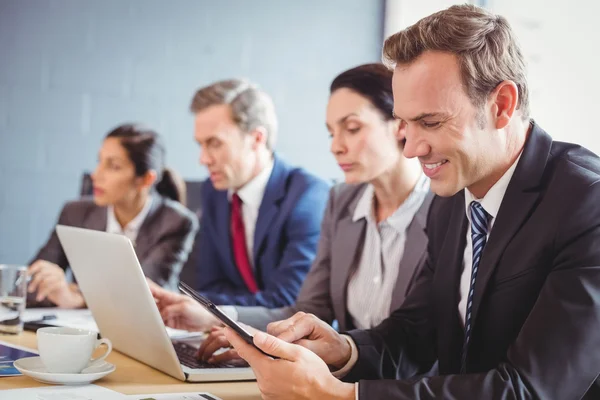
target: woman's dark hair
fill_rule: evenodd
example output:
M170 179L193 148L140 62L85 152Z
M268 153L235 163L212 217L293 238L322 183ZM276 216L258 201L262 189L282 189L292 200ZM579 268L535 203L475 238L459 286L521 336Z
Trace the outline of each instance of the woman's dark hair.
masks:
M107 134L106 138L118 138L121 144L126 151L135 168L135 174L139 177L144 176L148 171L153 170L157 173L157 178L155 188L158 193L163 196L182 203L185 203L185 184L181 178L172 170L165 167L165 148L159 134L153 130L143 126L135 124L124 124L114 129Z
M368 99L376 109L378 109L386 120L390 120L394 119L393 114L392 71L380 63L373 63L358 66L343 72L336 77L331 84L330 89L330 93L342 88L347 88Z

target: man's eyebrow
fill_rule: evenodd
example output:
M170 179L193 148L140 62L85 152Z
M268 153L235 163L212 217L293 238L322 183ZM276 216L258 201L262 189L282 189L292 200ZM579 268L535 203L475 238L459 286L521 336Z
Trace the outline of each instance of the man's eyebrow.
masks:
M412 122L416 122L426 118L430 118L432 117L436 118L442 117L446 117L446 115L442 113L438 112L430 112L426 113L422 113L415 117L407 119ZM399 117L393 110L392 115L394 119L401 119L399 120L405 119L400 117Z
M416 117L410 119L410 121L415 122L417 122L426 118L435 118L446 117L446 115L442 113L438 112L432 112L428 113L424 113L420 114Z

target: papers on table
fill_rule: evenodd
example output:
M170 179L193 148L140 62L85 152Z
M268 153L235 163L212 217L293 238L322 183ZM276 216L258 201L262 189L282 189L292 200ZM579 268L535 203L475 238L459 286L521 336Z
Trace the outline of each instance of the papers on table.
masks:
M43 323L56 326L63 326L89 330L98 332L99 330L92 315L90 310L86 309L77 309L41 308L32 308L30 309L26 309L22 316L24 322L38 321L43 320Z
M14 376L23 375L14 367L13 362L21 358L37 356L37 354L34 350L11 344L6 342L0 341L0 377L9 376Z
M58 326L63 326L89 330L98 332L99 330L90 310L86 309L78 309L74 310L54 308L29 308L24 311L22 318L24 322L38 321L43 320L43 323ZM179 330L166 327L167 332L170 338L175 340L179 340L191 338L199 338L205 335L201 332L191 332L183 330Z
M22 389L0 390L0 400L13 400L17 399L22 400L223 400L218 397L204 392L177 393L165 394L126 395L95 385L74 386L76 387L62 386L52 386Z
M22 389L4 390L0 391L0 400L13 400L17 399L22 400L126 400L130 397L124 395L102 387L94 385L85 385L83 386L70 387L68 386L52 386L33 388Z
M181 393L142 395L131 395L127 396L127 400L222 400L215 396L205 392L197 393L192 392L190 393Z

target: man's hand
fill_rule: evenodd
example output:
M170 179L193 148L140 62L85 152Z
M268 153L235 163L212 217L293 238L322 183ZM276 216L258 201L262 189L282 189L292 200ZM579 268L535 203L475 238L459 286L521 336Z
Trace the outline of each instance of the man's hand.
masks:
M213 327L210 333L202 343L198 351L198 358L203 361L206 361L210 363L218 363L229 362L233 360L242 360L235 349L231 349L223 352L217 355L213 354L222 348L228 348L232 346L227 339L224 332L224 327Z
M147 279L149 287L158 307L165 325L172 328L193 331L205 331L216 325L221 325L220 321L195 301L187 296L169 291L161 287L149 279Z
M330 366L335 370L341 369L350 360L352 349L347 340L338 333L328 324L311 314L307 314L303 312L298 312L291 318L269 324L267 328L268 333L286 342L297 344L310 350L320 357L326 364Z
M28 286L28 292L33 293L37 291L36 296L36 301L40 302L47 298L57 306L63 308L79 308L85 306L85 302L83 297L76 285L67 283L63 269L56 264L43 260L36 260L28 269L28 274L32 279Z
M324 399L355 400L355 385L347 383L342 383L331 374L326 364L314 353L300 346L285 342L262 332L255 332L254 337L254 344L266 353L280 358L274 359L264 355L251 345L247 343L231 329L227 327L224 330L226 339L234 346L240 356L248 362L256 375L258 387L264 399L287 399L291 400L310 399Z

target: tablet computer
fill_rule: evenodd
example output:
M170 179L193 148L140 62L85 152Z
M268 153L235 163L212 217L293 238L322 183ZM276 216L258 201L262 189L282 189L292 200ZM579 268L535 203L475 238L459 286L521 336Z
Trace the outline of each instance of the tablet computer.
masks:
M181 292L187 295L195 300L218 319L233 330L247 343L254 347L263 354L275 359L279 358L266 353L256 346L253 341L253 335L224 313L213 303L208 299L197 292L188 285L181 281L178 286Z

